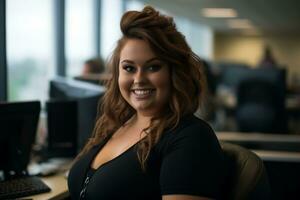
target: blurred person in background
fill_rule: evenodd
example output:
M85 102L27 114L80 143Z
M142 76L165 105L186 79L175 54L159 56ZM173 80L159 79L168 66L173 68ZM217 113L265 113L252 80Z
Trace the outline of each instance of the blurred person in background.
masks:
M101 58L94 58L90 59L84 62L83 68L81 73L83 76L89 74L93 74L97 73L95 74L103 73L105 70L104 63Z
M268 46L265 46L263 56L259 64L259 67L272 67L276 68L277 67L277 63L275 59L272 51L270 46L266 45Z

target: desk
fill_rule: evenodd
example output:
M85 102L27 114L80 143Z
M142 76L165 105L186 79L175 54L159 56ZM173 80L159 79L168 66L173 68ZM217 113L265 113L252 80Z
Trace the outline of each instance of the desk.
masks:
M33 159L28 168L28 170L30 174L34 174L44 170L51 169L51 167L58 168L59 170L56 175L43 177L41 178L43 182L51 188L50 192L34 195L27 197L21 198L21 199L44 200L62 200L68 197L69 196L67 184L67 180L66 173L70 168L72 163L72 159L68 158L51 158L53 159L49 159L47 163L39 164L36 163Z
M217 132L216 135L220 141L229 142L237 144L245 147L249 149L263 150L282 151L295 152L299 152L300 154L300 135L278 134L255 133L251 133L231 132Z
M264 161L284 162L289 162L300 163L300 152L293 152L279 151L275 151L257 150L250 150L252 151L256 154Z
M42 200L61 200L66 198L69 196L67 184L67 180L63 173L58 175L52 176L42 178L42 179L51 189L51 191L47 193L44 193L21 198L22 199Z
M300 143L300 135L279 134L256 133L233 132L223 132L221 131L216 133L218 139L226 141L243 141L262 142L276 142L295 143Z

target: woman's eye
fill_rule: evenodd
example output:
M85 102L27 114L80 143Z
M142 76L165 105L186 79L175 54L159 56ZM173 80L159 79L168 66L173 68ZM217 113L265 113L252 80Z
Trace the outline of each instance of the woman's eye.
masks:
M161 68L161 66L159 65L152 65L148 67L148 70L152 72L155 72L160 70Z
M132 66L126 65L128 66L123 66L123 69L128 72L134 72L135 68Z

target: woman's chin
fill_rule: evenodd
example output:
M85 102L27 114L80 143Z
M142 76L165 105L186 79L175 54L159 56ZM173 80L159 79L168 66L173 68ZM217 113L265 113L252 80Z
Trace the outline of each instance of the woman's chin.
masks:
M145 113L143 114L147 113L150 114L148 113L153 113L155 112L155 108L156 107L152 106L151 102L147 103L141 103L134 105L134 109L138 112L136 113Z

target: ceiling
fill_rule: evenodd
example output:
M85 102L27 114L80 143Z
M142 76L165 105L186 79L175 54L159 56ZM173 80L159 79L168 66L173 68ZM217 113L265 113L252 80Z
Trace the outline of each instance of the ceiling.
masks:
M300 0L142 0L147 4L149 4L167 11L175 15L184 16L203 24L207 25L217 32L242 32L246 29L233 29L228 26L227 19L222 18L206 18L201 15L201 8L213 8L217 7L232 8L236 10L238 14L237 18L246 19L250 20L254 27L253 32L262 33L268 33L275 34L279 33L283 34L288 33L300 34Z

